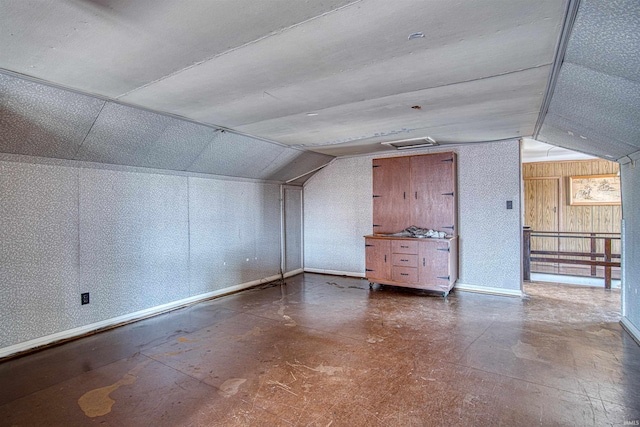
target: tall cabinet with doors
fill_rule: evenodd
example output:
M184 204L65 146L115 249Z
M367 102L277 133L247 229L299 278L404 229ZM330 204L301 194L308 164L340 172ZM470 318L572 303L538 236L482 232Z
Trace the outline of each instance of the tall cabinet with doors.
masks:
M447 152L424 155L373 159L373 235L365 236L366 266L366 277L370 282L438 291L446 295L454 285L457 279L458 261L456 164L456 153ZM400 231L412 225L422 228L447 232L447 237L440 239L387 236Z

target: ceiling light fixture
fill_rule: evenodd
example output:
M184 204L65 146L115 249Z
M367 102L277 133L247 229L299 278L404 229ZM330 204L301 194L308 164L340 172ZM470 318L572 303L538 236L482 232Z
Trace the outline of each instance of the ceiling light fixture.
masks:
M312 117L312 116L316 116L319 114L317 113L307 113L307 116Z
M416 32L418 33L413 33L408 36L408 40L411 40L419 38L423 38L425 37L424 33L420 32Z
M380 143L383 145L386 145L394 147L399 150L410 149L435 146L439 144L432 138L430 137L424 137L420 138L417 138L401 140L385 142Z

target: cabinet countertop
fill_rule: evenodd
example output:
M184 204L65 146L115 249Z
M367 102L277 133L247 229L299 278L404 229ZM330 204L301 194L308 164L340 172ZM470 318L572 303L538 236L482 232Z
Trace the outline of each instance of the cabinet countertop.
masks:
M454 240L458 238L458 236L448 236L444 238L428 238L410 237L392 236L381 234L373 234L371 235L367 235L363 237L368 238L382 239L399 240L423 241L450 241Z

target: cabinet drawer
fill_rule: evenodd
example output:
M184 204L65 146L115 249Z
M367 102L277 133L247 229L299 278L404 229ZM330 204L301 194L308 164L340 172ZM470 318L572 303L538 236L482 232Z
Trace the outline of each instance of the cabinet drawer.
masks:
M396 240L392 240L392 252L402 254L418 254L418 241Z
M418 256L411 254L402 254L394 253L392 256L392 261L394 266L414 267L418 267Z
M418 282L418 269L409 267L393 267L392 272L392 280L399 282L410 283L414 283Z

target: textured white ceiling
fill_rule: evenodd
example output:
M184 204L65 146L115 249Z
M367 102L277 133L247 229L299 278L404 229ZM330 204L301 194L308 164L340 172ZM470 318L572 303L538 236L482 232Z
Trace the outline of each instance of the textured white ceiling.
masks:
M348 0L299 1L283 0L191 0L185 1L163 0L61 0L52 1L32 0L0 1L0 38L4 41L0 46L0 67L78 89L110 97L115 97L187 68L225 53L347 4Z
M548 111L537 139L559 146L609 159L622 161L629 156L640 151L640 2L636 0L581 0L578 12Z
M583 160L596 158L596 157L548 144L529 138L522 138L522 152L521 159L523 163L558 161Z
M260 140L150 111L132 107L47 85L0 72L0 153L4 153L169 170L202 173L273 181L303 183L314 171L330 162L333 157Z
M52 83L212 125L224 127L266 139L331 155L352 154L380 150L380 142L429 135L445 143L474 142L530 135L538 117L566 8L566 0L515 1L511 0L459 1L402 0L316 1L284 0L175 1L171 0L68 0L50 1L25 0L0 2L0 68L42 79ZM409 33L423 32L426 37L408 40Z

